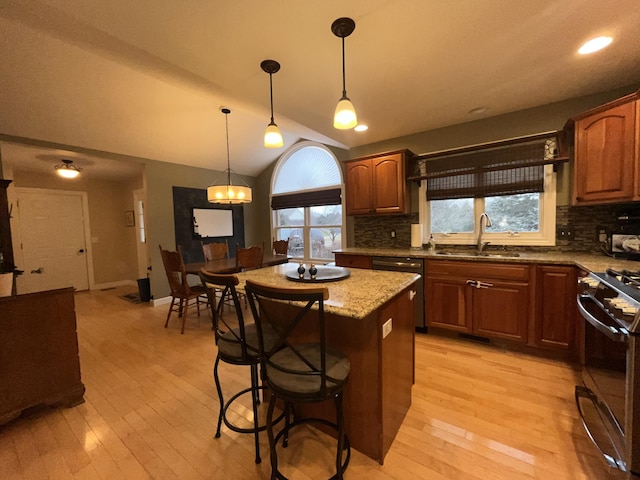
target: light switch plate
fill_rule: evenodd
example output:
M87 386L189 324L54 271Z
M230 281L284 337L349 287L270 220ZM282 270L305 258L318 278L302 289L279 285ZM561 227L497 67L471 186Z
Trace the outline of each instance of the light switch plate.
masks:
M391 333L392 329L392 318L390 318L383 324L382 329L383 339L385 338Z

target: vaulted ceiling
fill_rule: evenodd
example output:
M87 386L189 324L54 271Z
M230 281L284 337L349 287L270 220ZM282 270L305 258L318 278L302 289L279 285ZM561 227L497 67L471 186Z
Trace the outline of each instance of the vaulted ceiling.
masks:
M612 89L640 82L640 11L637 0L409 0L237 1L187 0L4 0L0 5L0 134L6 139L19 137L69 146L220 170L226 168L225 121L219 107L228 107L231 166L238 174L257 175L298 139L310 139L338 147L347 148ZM355 32L345 40L347 91L356 108L359 121L370 126L367 132L341 131L332 128L333 111L342 91L341 40L331 33L331 22L344 15L356 20ZM273 77L275 119L284 134L285 148L264 149L262 139L269 117L269 76L259 68L263 59L276 59L282 67ZM590 56L578 56L577 49L586 39L605 34L615 39L609 48ZM475 117L468 112L480 106L486 110Z

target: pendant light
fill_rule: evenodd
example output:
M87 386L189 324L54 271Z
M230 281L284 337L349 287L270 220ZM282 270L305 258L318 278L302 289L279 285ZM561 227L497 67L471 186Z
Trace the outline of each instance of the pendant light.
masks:
M334 34L342 39L342 71L343 87L342 96L335 110L334 119L334 127L338 129L351 129L357 125L357 117L354 107L346 93L345 66L345 54L344 39L354 31L355 27L355 23L351 18L343 17L334 21L331 26L331 29Z
M226 135L227 157L227 168L222 175L226 174L226 184L217 184L219 179L206 189L209 203L231 204L239 204L250 203L252 200L252 189L247 185L233 185L231 179L232 172L230 168L229 140L228 129L228 114L232 112L227 108L222 108L221 111L225 116Z
M280 68L280 64L277 61L268 59L261 62L261 66L262 70L269 74L270 84L270 93L271 119L264 134L264 146L267 148L281 148L284 144L283 138L279 129L274 120L273 107L272 75L278 72Z
M83 169L74 165L72 160L62 159L63 163L54 167L58 175L64 178L70 179L75 178L79 175L82 170Z

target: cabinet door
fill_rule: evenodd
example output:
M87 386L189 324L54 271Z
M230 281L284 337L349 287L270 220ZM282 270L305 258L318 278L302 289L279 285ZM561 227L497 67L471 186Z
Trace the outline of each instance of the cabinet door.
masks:
M360 161L350 162L346 164L346 183L345 187L346 193L346 211L347 215L364 214L371 213L372 209L372 177L373 173L371 165L371 160L362 160Z
M550 266L539 266L537 273L537 304L539 308L535 331L537 345L554 349L567 350L574 348L576 319L577 272L574 267Z
M376 213L406 213L405 190L405 178L403 154L394 154L387 156L372 159L373 177L373 211Z
M526 342L526 336L529 307L529 288L528 284L494 281L487 281L493 285L487 288L477 288L469 287L473 292L473 333L482 336L506 339L521 342Z
M371 269L371 257L366 255L356 255L340 253L335 253L335 260L336 266L356 268Z
M635 159L635 102L629 102L594 114L576 121L576 146L574 170L574 203L602 203L626 200L630 200L634 197Z
M428 326L434 326L456 331L460 332L471 333L472 329L471 322L471 297L472 289L466 285L466 279L452 277L446 278L427 276L425 285L426 322Z

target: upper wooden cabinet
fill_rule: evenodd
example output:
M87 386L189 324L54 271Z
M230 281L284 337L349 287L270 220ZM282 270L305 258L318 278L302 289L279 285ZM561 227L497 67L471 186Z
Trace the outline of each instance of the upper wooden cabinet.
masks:
M409 197L406 186L405 163L413 155L408 149L365 157L345 162L346 172L346 215L395 214L404 214L409 213Z
M638 153L640 132L637 123L640 102L634 94L589 111L574 118L575 126L574 199L574 204L596 204L640 200L640 184L637 177L640 173Z

